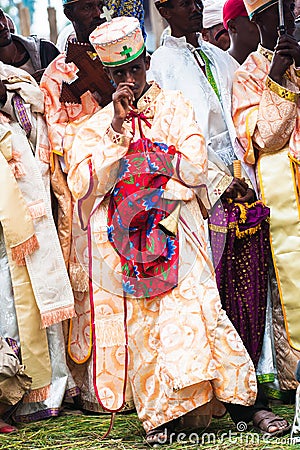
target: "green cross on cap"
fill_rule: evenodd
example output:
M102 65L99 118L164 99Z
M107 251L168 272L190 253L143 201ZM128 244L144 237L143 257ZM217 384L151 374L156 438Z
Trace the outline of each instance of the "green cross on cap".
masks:
M121 56L126 56L126 58L130 58L131 55L129 54L133 51L131 47L129 49L126 45L124 46L123 47L123 51L121 52L120 53Z

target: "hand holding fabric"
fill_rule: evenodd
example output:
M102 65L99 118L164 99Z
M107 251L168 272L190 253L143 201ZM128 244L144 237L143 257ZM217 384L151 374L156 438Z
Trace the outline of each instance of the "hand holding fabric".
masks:
M248 186L244 179L234 178L233 179L233 180L226 190L225 191L222 196L224 198L229 199L229 198L234 200L237 199L240 194L241 198L242 198L246 196L248 188Z
M244 196L235 198L234 201L236 203L245 203L252 204L256 199L255 191L253 189L249 188L247 188L247 191L245 195Z

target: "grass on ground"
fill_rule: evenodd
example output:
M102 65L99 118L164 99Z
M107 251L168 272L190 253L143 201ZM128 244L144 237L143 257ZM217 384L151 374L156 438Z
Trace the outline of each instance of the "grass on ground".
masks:
M20 426L17 434L6 435L2 434L0 438L0 449L7 450L16 449L20 450L27 449L33 450L38 449L50 450L63 449L69 450L102 449L150 449L144 439L144 432L135 413L123 415L117 415L114 427L109 437L104 440L100 439L108 429L110 420L108 416L72 415L63 415L59 417ZM245 434L238 431L227 414L223 419L214 420L208 429L186 437L181 437L180 441L161 448L165 449L186 449L190 450L199 449L229 450L233 449L240 450L244 449L255 450L280 449L293 450L300 449L299 445L291 445L289 441L289 435L281 438L276 438L266 441L250 427ZM292 423L294 412L294 406L286 406L274 407L273 411L282 416Z

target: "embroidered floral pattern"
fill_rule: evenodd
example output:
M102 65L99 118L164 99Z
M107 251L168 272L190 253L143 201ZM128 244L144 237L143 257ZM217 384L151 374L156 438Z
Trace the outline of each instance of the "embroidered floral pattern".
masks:
M139 298L149 298L162 294L177 285L178 279L178 263L178 251L179 247L177 237L168 237L159 227L159 222L167 216L174 208L175 202L162 200L165 185L173 173L172 161L174 154L174 146L169 153L169 147L163 144L157 145L146 139L141 139L131 144L126 156L122 158L120 163L117 183L110 202L108 218L108 239L119 254L121 259L123 276L123 290L128 295L134 295ZM163 153L159 151L163 146Z

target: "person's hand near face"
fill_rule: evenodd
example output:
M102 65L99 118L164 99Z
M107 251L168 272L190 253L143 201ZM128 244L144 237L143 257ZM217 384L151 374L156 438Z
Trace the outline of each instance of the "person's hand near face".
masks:
M131 88L135 85L131 82L120 82L116 90L112 97L114 109L114 116L112 122L112 127L116 132L121 133L123 123L129 111L129 107L134 101L134 94Z

